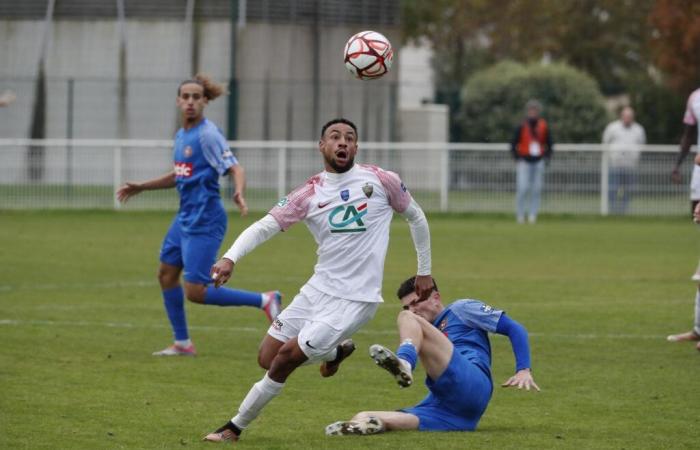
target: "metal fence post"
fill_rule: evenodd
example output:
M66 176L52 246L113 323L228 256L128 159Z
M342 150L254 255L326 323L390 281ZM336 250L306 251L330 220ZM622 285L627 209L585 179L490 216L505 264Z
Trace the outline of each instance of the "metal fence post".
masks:
M440 149L440 212L446 212L448 209L449 181L449 147L445 146Z
M113 199L113 208L118 211L121 207L121 204L117 198L116 193L119 188L121 184L122 162L122 146L116 146L113 151L113 187L112 191Z
M279 199L283 198L286 194L287 179L287 151L286 147L280 147L278 150L278 163L277 172L278 176L277 191L277 198Z
M606 217L609 213L608 193L609 185L609 152L608 146L603 146L600 153L601 158L600 183L600 214Z

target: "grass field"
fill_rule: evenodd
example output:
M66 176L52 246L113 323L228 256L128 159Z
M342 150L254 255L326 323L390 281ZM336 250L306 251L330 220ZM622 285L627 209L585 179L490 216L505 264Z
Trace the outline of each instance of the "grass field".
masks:
M698 230L688 220L543 217L536 226L518 226L507 216L430 216L434 273L445 299L476 297L505 310L530 330L535 378L543 392L537 393L497 389L476 433L398 433L367 437L325 437L324 425L367 409L392 409L416 403L427 392L421 383L402 391L367 358L366 348L374 342L396 345L394 320L399 308L392 295L398 282L415 271L415 258L406 224L394 221L384 280L385 300L374 320L355 336L359 349L334 378L321 379L315 366L304 367L291 377L284 390L245 433L239 448L409 448L606 448L619 449L697 448L700 432L695 419L700 391L700 354L690 345L665 343L665 334L688 330L693 318L694 286L688 279L698 260ZM145 448L215 448L198 440L232 415L249 387L264 374L255 364L257 346L267 327L263 314L256 310L187 305L192 335L200 354L195 358L156 359L150 353L167 345L170 336L155 277L159 246L172 214L141 212L4 212L0 216L0 448ZM252 290L282 289L288 301L311 274L315 258L313 239L303 226L297 226L256 250L239 264L233 285ZM514 363L507 338L492 337L495 383L511 375ZM249 222L235 217L225 246Z

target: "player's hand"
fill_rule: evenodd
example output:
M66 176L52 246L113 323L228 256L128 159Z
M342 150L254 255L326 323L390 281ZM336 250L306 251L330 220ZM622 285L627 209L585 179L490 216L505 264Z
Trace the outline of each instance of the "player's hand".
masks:
M693 219L696 224L700 224L700 203L698 203L695 208L694 211L693 215Z
M248 209L246 201L242 193L238 192L235 192L233 196L233 200L234 202L238 207L240 211L241 216L243 217L247 215L248 211Z
M233 261L226 258L220 258L212 267L210 272L210 276L214 282L215 287L217 288L221 286L229 280L231 276L233 271L234 265Z
M415 291L418 296L418 302L423 301L428 298L432 291L435 285L431 275L417 275L415 279Z
M671 173L671 180L676 184L680 184L682 181L682 177L678 168L674 168L672 172Z
M138 194L143 191L143 187L140 184L136 183L127 182L127 183L121 186L116 192L117 198L120 202L125 203L132 197Z
M0 106L8 106L12 103L13 103L16 98L16 96L14 92L10 90L7 90L0 94Z
M504 383L503 382L502 387L516 387L520 389L524 388L529 391L532 387L539 392L541 390L535 382L529 369L522 369L517 372Z

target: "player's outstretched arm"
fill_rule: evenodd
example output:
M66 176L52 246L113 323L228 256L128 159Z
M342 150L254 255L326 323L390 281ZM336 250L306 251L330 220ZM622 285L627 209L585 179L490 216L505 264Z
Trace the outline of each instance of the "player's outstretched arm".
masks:
M673 182L678 184L682 181L682 177L680 173L680 168L686 156L689 152L693 142L696 141L698 129L697 125L690 125L686 124L681 138L680 147L680 151L675 165L672 171L671 176Z
M231 167L231 175L233 178L235 191L233 195L233 200L239 209L241 216L246 216L248 212L248 209L244 194L245 190L245 172L242 166L238 164Z
M120 202L125 203L132 197L140 193L145 190L150 190L165 189L174 187L176 184L174 171L172 171L160 177L140 183L128 182L121 186L116 192L117 198Z
M220 287L228 281L232 275L235 264L232 260L224 257L217 261L212 267L210 273L210 277L214 280L214 284L216 288Z
M212 266L210 274L215 283L215 287L219 287L228 281L232 274L235 264L244 256L282 230L276 220L272 215L268 214L261 219L251 225L242 232L221 259Z
M531 365L528 335L527 331L523 325L511 319L503 312L497 324L496 333L508 336L512 347L516 362L516 373L501 385L504 387L516 387L520 389L524 388L529 391L531 389L540 390L539 386L535 383L531 373Z
M428 223L424 213L415 200L411 199L409 205L401 214L408 222L411 234L416 251L418 264L417 273L415 284L416 288L416 293L421 300L427 298L433 290L434 283L431 276L431 260L430 233Z
M14 92L10 90L6 90L1 94L0 95L0 107L3 107L8 106L13 103L16 98L16 96Z
M529 391L531 388L540 391L540 389L533 379L530 369L526 368L518 371L511 377L507 381L502 384L502 387L516 387L520 389L524 388Z

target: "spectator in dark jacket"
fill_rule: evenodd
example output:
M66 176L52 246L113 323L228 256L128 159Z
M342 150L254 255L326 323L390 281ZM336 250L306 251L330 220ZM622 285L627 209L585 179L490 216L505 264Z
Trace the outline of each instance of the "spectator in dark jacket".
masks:
M516 161L516 216L518 223L524 223L527 216L528 223L536 223L544 177L545 162L551 157L553 149L551 134L547 122L540 116L542 107L539 101L533 99L526 103L526 118L518 125L511 143L511 151Z

